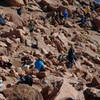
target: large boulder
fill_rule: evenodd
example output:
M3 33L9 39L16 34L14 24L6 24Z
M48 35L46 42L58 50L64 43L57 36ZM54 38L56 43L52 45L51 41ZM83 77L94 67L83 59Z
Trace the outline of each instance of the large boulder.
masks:
M64 100L68 98L76 99L78 95L78 91L71 85L69 84L67 79L64 78L64 81L62 85L58 95L56 96L55 100Z
M84 92L85 100L100 100L100 90L99 89L91 88L87 88Z
M58 94L61 87L63 83L63 82L62 78L54 76L55 75L50 75L48 72L47 78L46 76L43 83L43 87L41 92L43 96L44 100L54 100L55 96ZM44 85L44 83L45 83L45 84Z
M20 85L16 85L7 89L3 91L4 96L8 99L6 100L43 100L43 98L41 94L41 93L38 92L38 91L31 87L27 85L22 84L24 85L22 85L21 83Z
M6 3L10 6L23 6L24 5L24 1L22 0L6 0Z
M46 7L47 5L47 10L56 10L61 4L60 0L37 0L40 6L42 7Z
M95 25L95 29L96 27L99 31L100 29L100 16L99 16L95 18L94 17L93 21Z

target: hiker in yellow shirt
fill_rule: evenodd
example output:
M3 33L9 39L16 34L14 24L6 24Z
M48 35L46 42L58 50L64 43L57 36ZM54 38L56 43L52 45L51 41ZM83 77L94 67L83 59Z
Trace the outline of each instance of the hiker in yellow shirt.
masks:
M90 15L91 11L90 6L87 6L85 9L85 14L88 18Z

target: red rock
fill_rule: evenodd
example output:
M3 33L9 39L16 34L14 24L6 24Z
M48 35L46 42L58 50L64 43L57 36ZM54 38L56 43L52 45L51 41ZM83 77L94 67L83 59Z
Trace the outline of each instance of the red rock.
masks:
M96 17L93 19L94 25L95 23L95 28L99 30L100 30L100 16Z
M11 6L23 6L24 4L23 0L6 0L7 4Z
M6 100L6 98L2 95L4 94L0 94L0 100Z
M100 90L98 89L92 88L88 88L84 91L85 99L86 100L100 100Z
M25 100L23 99L32 100L43 100L43 98L41 94L41 93L38 92L38 91L31 87L27 85L21 84L20 85L16 85L9 88L3 91L3 93L8 100L19 100L17 99Z
M42 0L38 3L43 6L47 5L51 10L56 10L61 4L62 3L58 0L53 1L55 0Z

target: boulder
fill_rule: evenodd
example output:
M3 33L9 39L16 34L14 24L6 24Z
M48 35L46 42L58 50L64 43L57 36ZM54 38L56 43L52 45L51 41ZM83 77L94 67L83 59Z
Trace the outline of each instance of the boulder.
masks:
M43 100L43 98L41 94L41 93L38 92L38 91L31 87L27 85L21 84L20 85L16 85L9 88L3 91L4 96L8 99L6 100Z
M95 17L93 20L93 24L94 23L96 29L99 30L100 30L100 16L97 16L99 17Z
M22 18L18 15L16 14L18 13L12 13L10 12L5 15L6 17L7 15L8 21L13 22L14 26L18 27L19 26L23 26L24 22ZM7 22L7 24L8 24L8 23Z
M6 99L1 93L0 96L0 100L6 100Z
M23 6L24 5L24 1L22 0L6 0L6 3L10 6Z
M44 100L54 100L55 96L58 94L63 82L63 80L61 78L53 76L54 75L48 75L45 79L43 85L42 91L41 92L43 96ZM45 84L44 85L44 83L45 83Z
M85 100L100 100L100 90L99 89L91 88L87 88L84 92Z
M61 4L60 0L39 0L39 2L37 2L41 5L39 6L46 7L47 6L46 10L53 10L51 11L57 10L57 9Z
M59 92L59 95L56 96L55 100L63 100L63 98L65 98L64 100L66 100L66 98L70 98L76 99L78 95L78 91L71 85L68 83L67 79L64 78L64 81Z
M92 80L91 83L87 84L88 87L94 87L98 89L100 89L100 81L99 77L95 76Z
M75 0L67 0L69 4L73 5L74 1Z

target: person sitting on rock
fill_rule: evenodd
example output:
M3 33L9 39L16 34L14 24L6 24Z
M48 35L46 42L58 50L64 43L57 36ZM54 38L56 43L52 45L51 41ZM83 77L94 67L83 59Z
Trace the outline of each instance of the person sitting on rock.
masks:
M0 23L3 27L6 23L6 22L4 18L3 18L1 14L0 15Z
M75 62L77 59L77 54L76 54L74 49L72 48L74 47L71 47L68 52L68 56L67 57L69 65L69 67L73 67L72 66Z
M34 30L34 26L31 20L29 24L29 30L31 34Z
M18 84L29 84L27 85L32 86L33 80L31 75L27 75L22 77L21 77L17 83Z
M44 71L45 69L45 65L42 59L38 58L35 62L35 67L38 71L40 74L40 71Z
M22 14L22 7L21 7L17 9L17 13L20 17Z

